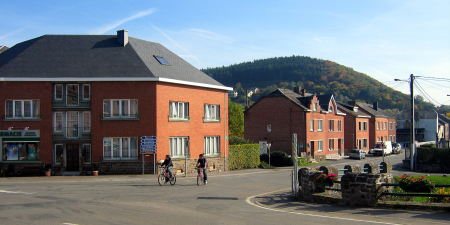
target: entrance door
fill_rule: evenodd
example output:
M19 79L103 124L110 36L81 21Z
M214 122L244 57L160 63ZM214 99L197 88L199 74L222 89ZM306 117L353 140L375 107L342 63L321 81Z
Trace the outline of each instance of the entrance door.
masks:
M67 171L79 171L79 144L66 144L66 158Z
M314 145L315 141L310 141L310 145L311 157L314 158L315 154L315 143Z

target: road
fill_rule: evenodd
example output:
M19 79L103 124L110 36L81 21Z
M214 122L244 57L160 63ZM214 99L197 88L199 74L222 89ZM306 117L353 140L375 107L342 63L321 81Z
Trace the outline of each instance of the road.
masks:
M0 178L0 224L168 224L322 224L327 223L348 225L353 224L447 224L450 219L449 213L408 211L309 204L293 201L289 198L290 170L285 168L272 170L245 170L233 172L210 174L207 186L197 186L195 177L179 177L176 185L159 186L155 175L111 176L48 177L14 178ZM350 161L344 160L329 163L340 164ZM368 157L366 161L378 159ZM397 156L391 156L393 160Z

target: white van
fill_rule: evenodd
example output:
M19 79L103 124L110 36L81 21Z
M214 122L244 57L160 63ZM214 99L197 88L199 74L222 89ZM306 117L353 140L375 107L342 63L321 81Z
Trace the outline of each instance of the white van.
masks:
M377 143L372 151L374 155L388 155L392 154L392 145L391 141L386 141L384 142L377 142Z

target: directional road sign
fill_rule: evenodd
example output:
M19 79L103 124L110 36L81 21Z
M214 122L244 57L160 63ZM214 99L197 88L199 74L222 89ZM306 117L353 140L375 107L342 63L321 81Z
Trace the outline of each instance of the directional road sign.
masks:
M141 146L140 144L141 153L144 152L152 152L156 151L157 140L155 136L145 136L141 137Z

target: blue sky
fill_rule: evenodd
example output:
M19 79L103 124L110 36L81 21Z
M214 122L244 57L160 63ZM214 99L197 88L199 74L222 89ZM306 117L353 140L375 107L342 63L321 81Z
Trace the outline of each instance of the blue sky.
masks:
M405 93L409 93L409 83L393 82L393 78L408 79L410 74L426 77L434 77L450 79L450 1L445 0L411 1L337 1L333 0L313 1L296 0L292 1L233 1L135 1L131 0L115 1L71 1L0 1L0 45L12 46L20 42L46 34L115 34L118 29L127 29L130 36L162 44L198 68L214 67L272 57L299 55L330 60L357 70ZM450 82L420 79L417 80L431 100L441 104L450 104Z

